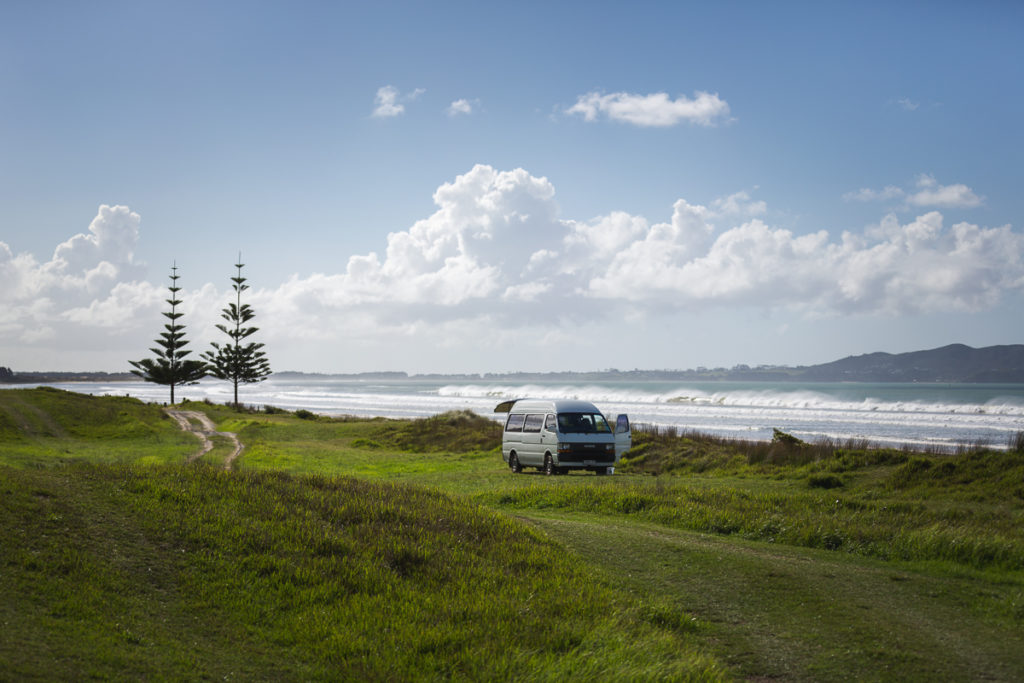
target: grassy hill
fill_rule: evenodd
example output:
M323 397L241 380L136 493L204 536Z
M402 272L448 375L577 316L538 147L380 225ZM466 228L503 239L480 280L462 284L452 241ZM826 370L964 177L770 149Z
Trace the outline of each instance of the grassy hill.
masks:
M78 460L113 462L179 462L183 454L195 449L195 439L184 433L158 406L145 404L129 397L98 397L43 387L31 390L0 390L0 446L2 450L0 461L13 464L52 465Z
M329 419L306 413L239 413L222 406L191 403L247 445L233 472L224 470L216 452L185 466L196 445L155 408L128 399L83 397L63 391L0 391L0 670L0 679L181 678L432 680L708 680L738 678L794 680L1014 680L1024 668L1024 454L980 452L943 456L873 450L854 443L815 451L798 444L750 445L689 435L638 434L635 452L614 477L513 475L502 465L493 423L460 413L418 421Z
M268 469L227 472L211 467L68 459L52 441L118 433L127 412L136 411L119 438L140 448L165 422L145 406L126 407L121 399L91 399L62 392L0 392L0 407L10 418L0 441L0 461L7 461L9 443L18 447L11 464L0 465L0 624L0 679L152 678L333 679L381 680L550 678L555 679L718 678L718 668L690 644L691 627L680 614L665 620L654 603L629 601L584 563L529 526L437 490L340 476L294 475ZM24 444L42 444L36 462L28 462ZM311 422L276 416L276 421L307 428ZM193 449L191 444L177 455L182 460Z

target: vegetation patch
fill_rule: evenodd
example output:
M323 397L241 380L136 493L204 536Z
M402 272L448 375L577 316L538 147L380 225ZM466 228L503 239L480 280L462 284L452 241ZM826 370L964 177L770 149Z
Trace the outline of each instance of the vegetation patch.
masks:
M500 448L502 428L499 423L468 410L452 411L416 421L391 421L382 425L378 433L380 441L403 451L417 453L445 452L456 453L494 450Z
M107 461L183 462L186 456L197 448L195 438L185 433L156 405L145 404L133 398L112 396L94 396L43 387L35 389L0 389L0 463L37 467L57 464L76 459Z
M831 489L844 487L842 479L835 475L831 474L813 474L808 479L808 485L812 488Z
M627 602L557 545L521 524L432 490L345 478L297 477L273 471L236 473L204 467L146 467L77 464L64 471L0 468L0 536L4 544L0 614L7 636L0 640L0 666L12 678L238 678L400 680L544 678L558 679L717 678L721 674L713 661L697 653L678 624Z
M934 488L895 490L881 496L878 471L861 472L862 480L847 484L832 474L807 474L806 468L790 468L773 479L717 476L712 478L666 477L617 478L613 481L568 478L550 485L522 485L499 487L478 494L478 499L490 505L515 509L557 510L626 517L676 528L826 550L838 550L892 560L947 561L977 568L1019 569L1024 563L1024 506L1014 490L996 489L1002 479L973 480L970 485L945 482L946 488L957 493L936 498L929 494ZM930 465L925 470L940 469L953 477L961 468L958 456L946 456L954 466ZM912 461L896 470L893 476L903 482L902 468L921 468ZM989 494L983 505L980 501L983 492Z
M333 418L299 419L295 413L189 402L247 446L233 473L181 464L197 445L156 407L130 402L136 422L108 410L123 399L91 399L59 391L0 392L0 464L0 510L0 618L8 638L0 640L0 670L12 677L263 678L688 680L729 676L754 679L847 680L851 671L883 671L895 680L929 680L937 677L1011 679L1024 667L1024 471L1020 453L971 449L945 456L857 443L748 443L693 434L635 430L635 448L610 477L510 474L499 453L500 425L470 414L455 413L424 420ZM521 623L543 638L522 639Z

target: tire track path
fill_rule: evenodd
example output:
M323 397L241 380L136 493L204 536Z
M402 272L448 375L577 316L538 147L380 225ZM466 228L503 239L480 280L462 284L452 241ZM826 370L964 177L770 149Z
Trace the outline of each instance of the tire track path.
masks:
M211 439L212 436L219 436L227 438L233 445L232 451L225 460L224 469L231 469L236 458L240 455L244 448L235 433L218 431L215 425L206 414L198 411L187 411L168 408L164 411L177 422L182 430L190 432L200 439L201 445L200 449L186 458L186 462L190 463L195 461L213 449L214 445Z

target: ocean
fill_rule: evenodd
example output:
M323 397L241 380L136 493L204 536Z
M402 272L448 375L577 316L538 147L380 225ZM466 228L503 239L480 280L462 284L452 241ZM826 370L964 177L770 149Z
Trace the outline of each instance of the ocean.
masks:
M1024 430L1024 384L840 383L606 381L575 384L563 382L502 383L497 381L393 380L349 380L313 377L279 379L273 377L260 384L240 386L240 399L244 404L306 410L329 415L424 417L451 410L469 410L492 418L494 405L509 398L572 398L592 401L611 419L623 412L634 422L752 440L770 440L776 428L810 442L825 438L837 440L865 440L881 446L909 446L948 450L981 444L1004 449L1014 434ZM167 402L169 393L167 387L137 381L56 383L51 386L82 393L128 395L152 402ZM207 379L197 385L176 388L176 397L225 403L231 400L231 386L223 381Z

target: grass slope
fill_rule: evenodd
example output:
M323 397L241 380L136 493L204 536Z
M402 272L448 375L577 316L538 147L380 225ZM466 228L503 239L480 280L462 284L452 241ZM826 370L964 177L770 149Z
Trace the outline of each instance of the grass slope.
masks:
M818 681L875 680L1018 680L1024 670L1024 623L1013 607L1021 607L1024 582L1003 576L984 575L951 566L917 566L867 560L846 554L794 548L713 536L614 518L530 512L540 528L638 597L656 594L671 608L685 607L718 657L740 678Z
M1024 455L979 452L942 456L873 450L861 444L806 447L798 443L746 445L694 436L637 434L637 449L615 477L512 475L502 464L493 424L459 413L421 421L329 419L309 415L238 413L224 407L190 404L212 416L222 430L237 431L247 448L235 473L204 467L71 464L43 470L21 467L0 470L4 503L1 542L15 549L0 582L2 616L25 641L0 646L0 668L37 676L55 654L69 651L102 676L122 665L146 678L164 667L180 676L427 678L629 679L642 680L731 677L794 680L1013 680L1024 670ZM47 620L97 594L78 622ZM76 649L79 637L94 632L100 644ZM26 642L56 638L41 655ZM120 593L97 577L104 571L115 577ZM221 662L217 658L235 642L241 645Z
M197 448L195 438L183 432L158 406L145 404L129 397L98 397L44 387L28 390L0 389L0 462L31 466L56 465L75 460L118 462L179 462Z
M646 602L630 600L562 547L517 521L432 489L344 477L294 475L272 470L225 471L206 466L72 462L56 467L0 467L0 679L191 678L415 680L484 679L592 680L598 678L659 680L720 679L720 668L694 646L693 628L682 614L670 615ZM49 396L36 396L42 414L53 408Z

